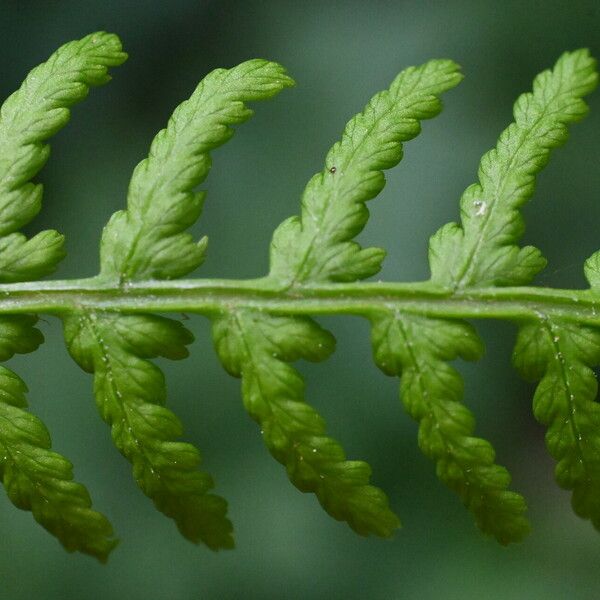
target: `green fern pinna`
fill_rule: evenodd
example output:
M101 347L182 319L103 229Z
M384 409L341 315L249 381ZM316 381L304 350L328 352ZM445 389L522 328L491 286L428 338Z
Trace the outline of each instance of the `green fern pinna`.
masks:
M335 338L312 319L314 315L357 314L370 320L375 361L384 373L400 377L401 399L408 413L419 423L418 445L434 461L438 477L459 495L482 531L504 544L521 540L529 531L523 496L509 489L510 477L487 441L474 436L474 417L462 402L463 383L451 360L478 360L484 347L468 318L510 319L519 329L513 363L526 378L539 381L533 401L534 416L547 427L546 446L557 462L556 479L571 492L574 511L600 528L600 413L594 369L600 362L600 252L584 264L591 289L572 291L527 286L547 262L538 249L517 245L525 227L519 209L533 195L535 178L548 161L551 150L567 140L567 125L584 117L588 108L582 99L598 83L595 62L584 49L563 54L553 68L535 77L533 91L517 98L514 119L480 163L477 182L467 187L461 199L461 222L444 225L430 240L431 280L417 283L361 282L377 273L386 253L380 248L361 248L353 239L368 222L366 203L385 187L384 171L401 161L404 143L420 134L420 122L441 112L440 95L461 82L458 66L450 60L435 60L404 70L351 121L303 192L300 215L285 220L273 234L269 275L255 280L182 280L203 262L208 240L195 241L186 230L200 217L205 193L196 191L210 171L212 151L233 136L233 127L253 115L246 102L270 98L294 84L280 65L260 59L210 73L175 111L131 176L126 208L112 216L102 235L100 275L85 280L41 281L64 256L62 235L48 230L27 239L19 230L41 210L42 186L31 182L49 156L48 138L68 123L70 106L87 96L89 88L109 81L108 70L127 59L116 36L101 32L67 44L29 74L19 90L7 98L0 111L0 359L36 350L44 339L35 326L37 313L62 318L67 347L74 360L94 377L95 401L119 451L131 464L137 485L189 540L217 550L234 546L226 501L214 493L212 476L199 469L200 455L195 447L181 440L182 424L167 407L164 376L150 358L185 359L192 334L177 321L153 314L184 311L202 314L212 320L215 349L226 371L242 380L242 399L273 457L285 466L290 480L301 491L314 493L324 510L362 535L390 536L400 524L383 491L370 484L371 469L365 462L347 459L341 444L327 436L323 418L305 401L304 380L292 364L299 359L322 361L334 351ZM10 501L31 514L70 551L84 552L105 561L117 542L108 519L93 509L87 489L73 480L71 462L51 450L50 436L41 421L26 409L26 385L14 372L0 366L0 473Z

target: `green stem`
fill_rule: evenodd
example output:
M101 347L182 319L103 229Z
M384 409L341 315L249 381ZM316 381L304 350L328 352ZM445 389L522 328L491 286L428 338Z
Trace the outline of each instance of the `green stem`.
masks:
M131 313L148 312L187 312L211 315L233 308L250 308L280 315L306 314L319 315L351 314L368 317L381 311L391 310L442 318L488 318L520 321L548 316L583 324L600 325L600 293L589 290L567 290L537 287L479 288L452 291L427 282L405 283L366 282L305 285L283 290L269 278L250 280L221 280L211 279L138 282L121 284L96 277L90 279L32 282L0 285L0 314L29 312L62 315L76 310L115 311Z

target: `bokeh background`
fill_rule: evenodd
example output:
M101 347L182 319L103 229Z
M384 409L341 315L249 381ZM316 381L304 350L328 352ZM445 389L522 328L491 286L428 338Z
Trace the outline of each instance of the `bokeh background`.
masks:
M36 353L10 363L29 383L31 408L50 426L56 448L75 461L77 478L89 486L97 508L109 514L122 541L107 567L81 555L69 555L25 513L16 510L0 495L0 596L1 600L102 599L468 599L593 599L600 596L600 536L571 513L569 495L553 484L553 463L544 450L543 431L530 414L532 387L520 381L509 363L515 330L510 324L481 323L488 354L478 365L460 365L466 377L466 400L478 417L478 432L494 441L500 462L512 470L515 487L527 495L534 532L524 543L506 549L480 535L458 500L436 480L433 467L416 449L416 428L398 403L398 382L379 373L372 363L367 324L356 319L324 319L338 337L338 351L327 364L300 365L308 380L308 398L327 418L332 435L343 441L350 457L367 459L373 466L375 482L386 489L405 526L392 541L360 538L324 514L313 497L298 493L262 446L257 427L242 411L238 382L223 372L214 356L206 320L193 316L187 323L197 336L188 361L162 364L168 376L170 405L186 424L186 437L202 449L205 468L215 475L218 491L228 498L237 534L237 550L215 554L187 543L134 486L129 466L114 449L92 401L91 380L67 357L58 322L49 318L40 324L48 342ZM387 188L371 206L372 218L361 240L389 249L382 276L393 281L427 278L426 249L428 236L443 223L458 217L457 201L463 189L474 180L479 158L510 120L512 102L563 50L586 46L600 57L600 1L306 1L202 0L5 1L0 2L0 93L5 96L18 86L26 72L60 44L100 28L118 33L131 57L108 86L95 91L75 110L70 126L55 138L51 160L39 178L45 185L45 209L29 230L54 227L67 234L69 255L57 277L92 276L98 268L97 247L103 223L124 203L129 174L173 109L209 70L259 56L283 62L299 84L270 103L257 105L255 119L240 128L232 142L215 153L204 216L195 233L210 235L210 254L200 276L253 277L266 273L270 233L281 220L298 210L300 192L347 120L404 67L435 57L451 57L463 65L467 79L446 97L444 114L425 125L422 136L407 145L404 162L389 174ZM526 213L528 227L525 241L541 247L551 263L538 282L544 285L582 286L581 262L600 246L600 93L595 94L589 119L574 128L568 146L555 154Z

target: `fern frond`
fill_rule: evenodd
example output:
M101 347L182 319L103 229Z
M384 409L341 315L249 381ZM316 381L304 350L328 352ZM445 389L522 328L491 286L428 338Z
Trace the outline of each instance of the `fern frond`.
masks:
M178 418L163 405L166 397L164 377L159 368L145 359L160 356L172 359L185 358L188 353L186 347L194 338L179 322L153 315L119 316L84 312L65 317L65 337L69 351L78 364L86 371L94 374L94 393L101 416L111 427L113 441L122 454L132 463L135 480L146 495L153 500L156 508L175 521L181 533L195 544L201 541L214 550L234 547L231 535L232 525L226 517L227 504L222 498L207 492L214 486L211 476L197 469L200 462L200 454L194 446L177 440L182 434L182 427Z
M63 46L45 63L36 68L0 109L0 361L37 349L43 338L29 312L46 312L62 318L68 351L84 370L93 374L96 403L118 449L131 462L135 481L161 512L173 519L185 538L216 550L234 546L226 501L211 492L214 480L200 468L200 452L180 439L184 428L167 407L164 375L150 358L185 359L193 335L179 323L152 312L198 312L210 318L216 351L227 372L241 379L245 409L259 425L266 446L300 491L314 493L326 511L362 535L390 536L400 523L383 492L370 483L371 469L364 461L348 460L339 442L327 436L323 418L305 402L305 381L292 363L298 360L323 361L334 351L335 339L308 315L354 314L371 320L375 361L385 373L401 377L401 397L408 413L419 423L419 446L435 463L438 477L460 496L482 530L504 544L522 539L529 529L523 497L509 489L510 477L488 442L474 435L475 418L463 404L463 381L451 361L479 359L484 347L467 318L508 318L521 328L513 360L525 377L541 381L534 396L534 416L548 427L547 446L557 461L558 484L573 491L574 510L600 529L600 411L593 369L600 364L600 251L585 262L590 290L562 290L516 287L530 281L546 262L538 249L517 245L524 226L519 210L532 195L536 176L547 163L551 150L567 140L567 125L582 118L588 109L582 98L598 83L595 62L584 49L565 54L534 81L533 92L517 99L513 122L501 135L496 147L481 158L478 183L468 187L461 199L462 223L443 226L430 240L431 281L410 284L355 283L378 272L385 253L381 248L362 248L355 240L370 216L365 204L385 187L384 173L402 159L403 143L419 134L421 121L440 113L440 95L462 79L454 62L438 59L404 71L347 124L340 141L327 153L324 169L309 181L303 195L300 215L284 221L272 236L269 276L249 281L211 280L170 282L201 265L207 238L196 242L186 230L199 218L205 194L196 190L209 173L212 151L233 136L233 127L252 116L247 102L270 98L293 83L279 64L257 59L210 73L175 111L131 176L126 210L115 213L102 233L100 274L92 279L46 282L30 281L49 273L63 255L63 237L51 230L28 239L17 231L40 211L42 187L31 182L48 157L47 139L68 122L70 106L87 94L89 87L108 81L107 70L126 59L117 36L100 32ZM93 510L86 488L73 481L71 463L50 449L50 438L43 424L26 410L25 385L12 371L0 366L0 476L14 505L26 509L69 550L78 550L104 561L116 543L108 519Z
M235 132L231 126L248 120L253 113L244 103L270 98L294 83L279 64L262 60L250 60L228 70L220 69L213 71L202 80L190 98L176 108L167 127L158 133L151 145L149 157L138 164L133 174L129 189L127 210L115 213L105 229L101 247L101 275L122 280L145 279L167 279L179 277L193 270L203 262L207 241L206 237L196 243L189 233L182 233L199 218L205 194L193 191L207 176L211 166L210 151L227 142Z

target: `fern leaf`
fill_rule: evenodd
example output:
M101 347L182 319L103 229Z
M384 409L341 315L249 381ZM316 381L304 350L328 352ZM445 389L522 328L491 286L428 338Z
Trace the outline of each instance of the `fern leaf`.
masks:
M42 186L30 182L48 160L49 150L46 140L67 124L70 116L69 107L86 97L90 87L108 82L108 68L122 63L126 57L116 36L100 32L62 46L48 60L31 71L20 88L7 99L0 109L0 283L37 279L51 272L64 255L63 236L54 231L44 231L29 239L17 230L34 218L41 208ZM30 510L38 522L59 539L67 550L88 553L104 562L117 542L113 538L112 528L106 517L91 509L91 501L85 487L73 481L71 462L50 449L50 436L42 422L26 410L25 385L14 373L2 367L0 371L0 445L2 449L1 474L10 499L19 508ZM12 315L0 317L0 360L7 360L16 352L31 352L43 341L41 333L33 327L36 317L24 315Z
M518 210L533 194L536 176L548 161L551 150L567 139L567 124L578 120L585 115L587 108L581 97L592 90L596 83L595 64L585 50L562 55L552 71L545 71L536 77L532 93L522 95L514 105L515 121L501 134L497 146L482 158L479 170L480 183L469 186L461 198L462 228L453 222L443 227L431 238L429 257L433 283L453 288L493 285L516 285L526 283L546 265L538 249L531 247L519 248L516 244L524 229L523 220ZM494 452L487 442L479 439L476 443L482 452L473 455L486 460L485 467L469 472L478 475L483 503L471 506L480 527L503 543L520 540L527 532L528 526L522 515L526 505L520 495L505 490L511 480L506 470L493 464ZM445 332L467 325L447 320L429 320L427 326L404 328L407 340L418 347L428 326L435 332L425 337L434 356L441 342L444 347L438 359L448 354L448 360L461 355L464 339L460 336L448 336ZM456 398L452 386L435 386L435 377L416 394L424 405L433 392L443 405L454 405ZM473 425L449 428L447 439L452 446L459 448L469 441ZM447 420L442 413L433 411L428 416L427 427L433 431L442 431ZM406 356L397 369L404 368L403 379L415 369ZM470 505L471 490L457 487L466 504ZM456 490L456 484L445 475L438 462L438 475ZM436 374L452 369L442 361L437 360ZM432 451L425 449L426 454L438 459ZM399 323L408 316L395 319ZM431 366L431 357L424 361ZM409 389L403 382L402 390Z
M242 379L242 390L245 408L260 426L265 444L276 459L285 466L290 480L301 491L314 493L325 510L336 519L347 522L360 535L374 534L388 538L399 525L397 517L390 511L385 493L369 483L371 468L363 461L348 461L342 448L336 441L326 436L324 420L316 411L304 402L304 383L300 374L287 363L301 358L312 361L323 360L334 350L334 338L310 319L281 317L263 318L254 311L238 311L225 314L214 322L213 335L218 355L229 373Z
M189 233L182 233L200 217L204 194L193 189L207 177L211 164L210 151L223 144L233 135L232 125L246 121L253 114L244 102L270 98L294 83L279 64L262 60L250 60L228 70L219 69L212 72L200 83L190 98L175 109L167 127L158 133L151 146L149 157L141 162L134 171L129 189L127 210L115 213L105 229L101 249L101 272L103 276L124 280L141 279L168 279L181 276L193 270L203 262L207 242L206 237L196 243Z
M600 445L597 434L600 423L600 405L597 401L597 381L593 369L600 364L600 334L598 330L550 317L539 311L539 319L521 324L513 356L513 363L526 379L540 382L536 390L533 401L533 412L537 420L548 428L546 435L546 444L550 453L557 461L555 476L558 483L566 489L572 490L572 504L576 513L583 518L590 519L596 528L600 530ZM585 264L585 274L593 291L600 290L600 251L588 258Z
M104 417L111 425L116 445L133 464L135 477L143 491L153 499L158 509L174 519L183 535L194 542L202 541L214 549L233 547L231 523L226 518L226 503L222 498L206 492L213 486L212 478L196 469L200 459L198 451L191 445L171 441L181 434L181 426L175 416L162 406L165 393L162 373L144 358L159 355L177 359L188 355L183 344L191 342L174 322L149 315L117 317L111 315L82 313L79 317L65 320L65 332L74 356L85 369L95 373L97 399ZM159 132L152 143L149 156L136 167L130 184L127 210L115 213L105 228L101 246L101 276L126 281L136 279L162 279L180 276L196 268L203 261L206 239L196 243L185 230L200 217L204 194L193 190L206 178L211 165L209 152L227 141L234 134L231 126L245 121L253 114L244 102L270 98L293 83L279 64L253 59L229 70L220 69L212 72L200 83L190 98L175 109L166 129ZM133 322L138 329L131 337L127 333ZM113 331L123 332L125 344L116 337Z
M31 511L35 519L61 542L68 551L78 551L92 555L104 563L117 542L113 537L112 527L105 516L91 509L91 500L85 487L73 481L72 466L68 460L59 454L50 450L51 442L48 431L41 421L26 410L26 385L15 373L0 365L0 475L10 501L18 508ZM34 351L43 340L41 333L34 326L37 318L26 315L15 315L10 317L0 316L0 360L5 361L15 354Z
M193 445L176 440L182 433L182 426L176 416L163 406L166 394L163 374L157 367L146 359L160 355L174 360L188 356L186 346L193 339L190 333L177 322L163 317L148 315L117 315L83 312L65 317L64 322L67 345L72 356L85 371L94 373L94 390L98 407L103 419L110 425L114 444L132 464L135 479L144 493L153 500L156 508L174 520L181 533L192 542L203 542L213 550L234 547L231 535L232 525L226 517L227 504L223 499L207 492L214 486L211 476L197 469L201 455Z
M468 187L461 198L462 227L453 222L445 225L431 238L429 255L433 282L454 288L495 285L520 285L530 282L546 263L539 250L530 246L520 248L517 243L524 231L524 224L519 210L533 195L536 176L548 162L551 150L565 142L568 135L567 125L583 118L588 110L582 97L594 89L598 80L594 61L586 49L562 54L552 71L544 71L535 78L533 92L521 95L514 106L514 121L501 135L496 147L483 156L479 169L479 182Z
M535 418L547 427L546 442L549 452L558 461L555 471L557 482L563 487L573 491L572 504L576 513L583 518L590 519L596 528L600 530L600 439L597 434L600 429L600 405L595 401L598 386L593 367L600 365L600 331L555 319L549 319L542 315L539 320L524 324L520 329L513 357L514 364L526 379L540 382L534 395L533 410Z
M300 282L337 281L351 281L368 277L379 271L385 252L378 248L362 249L356 242L350 241L364 228L369 215L365 202L375 197L386 184L382 170L395 166L403 156L402 143L416 137L420 131L420 120L435 117L441 110L440 94L456 86L462 78L455 63L447 60L433 60L419 67L412 67L401 72L388 89L374 96L363 111L350 120L346 126L341 140L333 146L326 157L324 169L309 181L302 197L302 213L283 222L275 232L271 246L271 277L289 286Z
M420 131L419 120L435 116L441 108L438 94L456 85L462 79L452 61L432 61L422 66L405 70L394 81L388 90L378 93L362 112L349 122L340 141L328 153L324 170L309 181L302 200L302 216L289 218L275 232L271 246L271 268L269 280L285 286L329 280L352 280L369 276L379 269L383 254L381 249L363 249L350 240L362 230L369 215L364 202L377 195L385 183L381 170L394 166L402 158L402 142L414 138ZM400 524L388 507L388 501L382 491L369 484L370 467L362 461L347 461L344 452L338 443L325 436L323 421L303 400L303 381L298 372L286 363L301 357L314 359L314 347L333 348L329 336L310 319L281 318L250 311L231 311L215 322L214 335L222 362L230 373L242 378L242 390L246 409L261 426L267 446L276 459L286 466L291 481L301 490L314 492L325 509L337 519L347 521L352 528L364 535L371 533L386 537ZM315 358L325 358L328 353L323 352Z
M302 218L295 217L283 223L275 234L272 246L272 276L282 281L282 273L293 273L293 283L326 280L350 280L367 277L378 270L383 253L375 250L362 250L352 239L362 228L368 216L364 202L378 194L385 182L381 169L393 167L402 157L402 143L419 133L419 119L431 117L439 112L441 105L437 95L461 81L456 65L449 61L433 61L418 68L410 69L400 74L388 91L376 95L363 112L349 122L341 142L334 146L327 157L325 170L310 181L304 194ZM410 414L421 422L419 442L425 453L436 460L439 477L459 494L473 512L480 527L503 543L519 539L529 530L523 515L525 505L521 495L506 490L510 479L505 469L494 464L494 451L487 442L471 436L474 423L469 411L459 401L463 391L460 376L443 361L472 351L477 339L466 325L432 320L431 328L440 328L438 346L428 347L428 343L438 336L426 336L417 317L398 315L389 317L374 325L374 342L379 353L387 343L389 359L399 361L395 374L404 368L402 395ZM452 334L458 329L468 334L470 341L452 348ZM420 347L420 355L403 352L403 344ZM436 378L444 372L450 388L441 386Z
M408 413L419 422L419 445L424 454L435 461L438 477L459 495L465 505L474 515L478 526L485 533L493 536L502 544L520 540L529 532L529 525L523 514L526 509L525 501L520 494L507 490L511 478L506 469L494 463L495 453L489 442L472 436L475 424L473 414L462 404L463 382L458 372L447 363L459 357L468 360L478 360L483 352L483 345L472 327L463 321L454 322L409 315L390 313L373 318L372 337L376 364L388 375L401 375L401 398Z
M49 148L45 141L67 124L70 116L69 107L86 97L89 87L106 83L109 79L107 72L109 67L119 65L128 57L122 51L119 39L111 34L99 32L61 46L47 61L31 71L20 88L5 101L0 110L0 282L11 282L37 278L52 272L64 255L62 236L55 231L43 231L28 241L23 234L14 232L34 218L41 208L42 185L30 181L44 165L49 155Z

